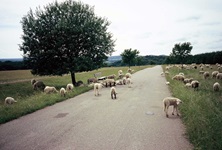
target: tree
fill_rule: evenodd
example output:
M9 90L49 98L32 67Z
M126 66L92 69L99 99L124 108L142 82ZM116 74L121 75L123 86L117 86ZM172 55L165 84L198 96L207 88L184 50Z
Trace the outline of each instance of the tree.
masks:
M175 44L172 50L172 54L171 52L170 57L172 57L172 59L179 63L181 63L183 67L184 60L187 59L185 58L189 56L191 51L193 47L192 47L190 42L186 42L181 44L179 43L180 44Z
M112 54L115 41L112 40L112 34L106 30L110 23L106 18L99 17L94 14L94 8L81 2L77 2L70 0L61 3L55 2L50 4L43 9L37 8L35 13L30 9L27 15L23 17L21 22L23 31L22 38L23 42L20 46L20 50L24 53L23 55L25 63L32 68L32 74L39 75L61 75L71 73L72 83L76 86L75 72L88 71L100 68L107 58L107 56Z
M131 65L135 64L136 60L137 56L138 58L139 51L135 49L136 50L132 50L131 48L129 49L125 49L124 52L121 53L123 63L127 64L129 67L129 69Z

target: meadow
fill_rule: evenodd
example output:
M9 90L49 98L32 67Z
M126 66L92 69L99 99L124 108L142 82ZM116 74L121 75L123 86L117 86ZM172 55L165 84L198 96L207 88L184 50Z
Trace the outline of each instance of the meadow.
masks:
M65 97L61 97L59 93L53 94L46 94L40 91L33 90L31 83L31 79L35 79L43 81L46 85L51 86L55 86L58 91L62 87L66 87L67 83L71 83L71 75L69 74L61 76L35 76L30 73L30 70L17 70L15 71L0 71L0 124L7 122L38 110L43 108L79 95L80 94L88 91L92 89L92 87L85 86L83 87L75 87L73 91L68 93ZM108 67L104 68L87 72L82 72L76 73L76 81L80 80L87 84L87 79L94 77L94 73L101 72L103 76L107 76L112 74L116 74L121 69L126 74L128 67ZM9 96L15 98L18 102L12 105L4 105L4 99ZM134 66L130 68L136 71L135 72L151 66Z
M218 92L213 92L213 85L216 81L222 85L222 80L212 79L211 73L218 69L214 64L213 69L204 67L204 71L209 71L211 76L207 79L204 79L202 74L199 74L200 68L187 70L185 69L180 69L176 67L172 67L169 71L169 75L166 75L166 79L170 82L169 87L174 97L180 98L184 102L180 106L180 111L182 115L181 118L186 127L187 134L191 143L194 145L194 149L199 150L217 150L222 149L222 93L222 89ZM173 76L180 73L180 72L184 73L186 78L192 78L200 82L200 86L198 90L195 90L191 88L186 88L184 83L180 81L172 80ZM164 71L166 66L162 66Z

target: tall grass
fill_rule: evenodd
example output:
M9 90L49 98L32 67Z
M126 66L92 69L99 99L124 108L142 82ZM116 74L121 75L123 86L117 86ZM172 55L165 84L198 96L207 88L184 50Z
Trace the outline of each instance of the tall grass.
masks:
M70 74L62 76L50 76L44 77L34 76L30 74L30 71L26 70L19 70L11 72L12 71L4 72L0 71L1 81L6 82L14 81L24 79L28 79L30 80L23 80L23 82L16 82L12 83L0 84L0 124L4 123L22 116L43 108L76 96L87 91L91 90L92 88L86 86L82 87L75 87L73 92L68 93L66 97L59 96L59 93L53 94L46 94L40 91L34 91L31 85L30 79L37 78L43 81L46 85L51 86L55 86L58 90L62 87L66 87L67 83L71 83L71 78ZM106 67L108 68L103 68L96 70L85 72L76 73L76 79L77 81L81 80L86 84L87 79L94 77L94 73L101 72L103 77L112 74L117 74L118 70L122 69L126 74L128 67ZM4 105L4 99L9 96L15 98L18 102L12 105ZM150 66L142 66L140 67L130 67L136 71L134 72L144 69ZM4 74L4 78L3 75L1 75Z
M221 89L218 93L213 91L213 84L218 81L222 86L222 81L210 78L204 80L203 75L199 74L200 69L185 70L179 69L176 67L174 67L169 70L170 74L166 78L170 83L170 88L172 95L181 99L184 103L180 106L180 110L182 115L182 119L185 125L187 130L187 134L192 144L194 145L195 149L208 150L217 150L222 149L222 94ZM198 90L194 90L190 88L186 88L182 82L173 80L172 79L173 76L179 73L179 72L183 72L187 78L193 78L200 82L200 86ZM216 69L215 65L212 70L205 67L205 71L209 71L211 73Z

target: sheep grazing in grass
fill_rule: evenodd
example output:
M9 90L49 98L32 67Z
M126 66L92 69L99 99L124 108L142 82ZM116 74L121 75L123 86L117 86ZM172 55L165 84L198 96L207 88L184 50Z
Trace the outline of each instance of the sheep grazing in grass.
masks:
M33 88L35 90L43 90L45 88L45 84L41 81L36 81L35 83L34 81Z
M193 78L185 78L183 82L185 83L183 84L190 83L193 81Z
M205 71L203 75L204 79L206 79L210 77L210 73L207 71L206 73Z
M213 71L212 74L212 78L216 78L217 74L220 72L218 71Z
M222 79L222 73L218 73L216 76L216 79Z
M192 87L191 83L187 83L186 82L185 87L189 88Z
M58 92L55 87L47 86L46 86L44 90L45 93L48 94L53 93L57 93Z
M184 81L184 76L182 75L176 75L172 78L173 80Z
M5 100L5 104L12 104L17 102L14 98L10 97L6 97Z
M93 83L95 83L99 80L95 78L89 78L88 80L87 78L87 82L88 84Z
M117 91L116 93L116 88L115 87L111 87L110 91L111 93L111 97L112 99L116 99Z
M195 80L191 82L191 87L195 89L194 90L199 88L199 83L200 85L199 81Z
M66 93L65 87L64 89L63 86L60 90L60 95L65 97Z
M173 116L176 109L177 116L179 116L178 109L178 105L183 102L179 99L174 97L167 97L163 99L164 109L164 111L166 114L167 119L169 117L168 112L169 106L173 106L173 110L172 114Z
M96 96L100 95L99 94L100 89L103 87L101 83L95 83L94 86L95 97Z
M74 87L75 86L71 83L69 83L68 85L67 83L66 90L67 92L72 91Z
M36 81L37 80L33 79L31 81L31 85L33 85Z
M213 90L215 91L219 91L220 89L220 84L217 82L213 84Z

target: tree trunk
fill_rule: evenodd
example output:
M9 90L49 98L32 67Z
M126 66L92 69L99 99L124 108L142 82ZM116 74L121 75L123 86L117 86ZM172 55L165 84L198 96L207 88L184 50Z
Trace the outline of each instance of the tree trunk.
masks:
M71 75L72 83L75 87L76 85L75 72L73 71L72 73L71 71Z

